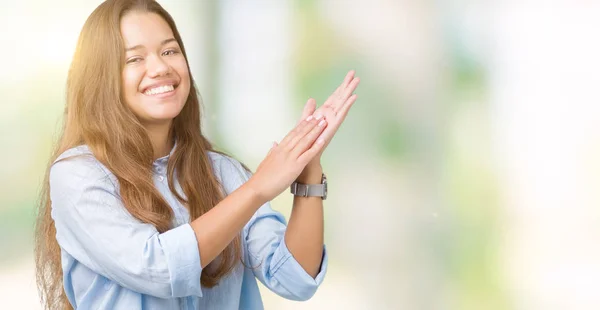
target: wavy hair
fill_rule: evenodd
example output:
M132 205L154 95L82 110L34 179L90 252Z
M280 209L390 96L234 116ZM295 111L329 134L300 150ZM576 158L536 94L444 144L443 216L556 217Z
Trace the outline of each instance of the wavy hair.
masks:
M96 159L109 169L118 179L122 201L128 212L140 221L154 225L160 233L171 228L172 210L154 185L152 178L153 148L149 136L139 120L125 103L122 94L122 79L121 74L124 64L124 45L120 29L121 18L130 11L138 11L158 14L168 23L187 60L187 56L180 35L172 18L157 2L150 0L108 0L96 8L87 19L81 31L67 79L66 104L61 135L48 165L41 192L36 225L35 242L36 279L43 306L48 309L71 309L63 288L60 247L56 239L56 229L51 214L51 203L49 195L49 172L53 162L66 150L82 144L88 145ZM192 220L207 212L224 198L224 190L213 173L208 151L217 152L201 132L201 102L190 73L190 92L181 113L172 121L171 136L177 140L177 145L168 162L168 185L174 196L188 208ZM239 234L201 274L201 284L206 287L214 287L223 276L231 272L241 258L241 239ZM185 196L179 195L174 186L174 170Z

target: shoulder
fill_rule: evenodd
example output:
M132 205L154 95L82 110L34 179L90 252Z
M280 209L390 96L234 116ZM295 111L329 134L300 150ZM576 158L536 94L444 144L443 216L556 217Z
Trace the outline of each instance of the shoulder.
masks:
M215 152L211 151L208 151L208 155L210 159L214 169L220 172L220 175L226 174L237 173L241 172L245 174L248 172L239 161L234 158L230 156Z
M101 181L110 184L114 184L113 176L108 169L97 160L87 145L81 145L67 150L58 156L50 167L49 180L51 187L68 188L73 189L76 187L80 187L91 182L96 182Z
M248 180L252 175L251 171L246 170L240 162L233 157L215 152L209 151L208 155L211 161L215 175L225 188L228 193L236 189Z

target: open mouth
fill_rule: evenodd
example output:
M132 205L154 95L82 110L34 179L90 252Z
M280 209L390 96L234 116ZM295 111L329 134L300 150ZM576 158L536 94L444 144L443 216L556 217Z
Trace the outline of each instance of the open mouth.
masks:
M166 84L168 85L163 85L152 87L150 87L143 91L143 94L148 96L152 96L165 95L174 92L178 85L179 84Z

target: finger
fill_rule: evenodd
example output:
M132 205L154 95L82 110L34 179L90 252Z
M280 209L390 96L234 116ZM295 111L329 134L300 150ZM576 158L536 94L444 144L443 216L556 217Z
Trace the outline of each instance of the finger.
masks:
M277 145L277 142L273 142L271 147L269 151L268 152L267 156L269 156L272 152L275 147L277 147L278 143Z
M327 126L323 132L321 132L319 138L323 138L325 142L324 143L324 147L327 147L333 136L337 131L342 121L341 117L337 117L331 109L326 109L324 114L325 119L327 120Z
M353 79L350 81L344 81L328 99L326 103L322 106L334 108L336 111L340 109L344 102L345 102L355 89L358 83L357 78L353 78L353 72L352 74L347 75Z
M305 120L301 121L291 130L287 134L281 141L279 144L282 148L283 147L289 144L289 141L300 131L302 127L307 125L308 120ZM312 116L308 116L311 118L312 118Z
M342 83L336 89L333 93L331 97L330 97L325 104L326 105L332 102L331 98L332 97L336 97L341 98L344 92L348 85L353 79L355 72L354 70L350 70L345 77Z
M335 106L333 107L335 112L336 112L336 115L346 103L349 99L354 91L357 87L360 82L360 80L357 76L351 83L343 95L343 103Z
M316 103L315 99L311 98L309 98L303 109L302 115L299 121L298 120L298 124L303 120L307 119L306 118L314 113L316 108Z
M343 121L352 105L356 102L357 98L357 94L353 94L344 104L341 108L337 113L338 118L340 118L340 121Z
M322 118L318 118L320 119L313 119L309 122L313 124L308 126L304 127L302 131L299 131L297 135L291 139L289 143L286 148L286 150L291 151L296 148L296 147L300 142L303 139L311 132L317 128L321 126L322 126L326 119Z
M294 148L291 152L291 154L294 158L298 158L298 157L312 146L323 131L327 125L325 118L320 120L317 126L311 129L305 136L300 139Z
M348 98L355 90L360 82L360 78L356 77L350 82L350 83L344 91L344 92L342 95L344 99Z
M350 70L345 77L341 87L343 89L345 89L352 80L355 74L355 72L354 70Z
M322 106L313 114L315 118L324 117L330 125L334 122L336 118L336 114L334 108L335 107L327 106ZM341 103L340 106L342 105Z
M324 146L324 140L320 137L317 141L310 146L310 148L305 151L299 156L297 161L303 166L307 165L323 148Z
M305 120L301 121L299 125L293 130L281 141L280 145L285 151L289 151L293 149L299 140L307 134L310 130L316 126L319 120L315 119L311 116Z
M328 106L332 104L332 101L335 101L335 98L337 98L342 95L343 89L341 85L340 86L336 88L336 89L328 98L324 104L324 106Z
M335 114L333 110L329 108L321 109L315 114L322 113L328 121L326 129L321 132L319 137L318 137L317 141L321 139L324 141L323 145L320 149L321 151L326 148L341 125L345 118L351 106L353 105L357 98L357 94L353 94L343 105L339 112L340 113Z
M324 110L329 108L330 107L324 105L318 108L313 114L313 115L316 119L320 119L321 118L325 115Z

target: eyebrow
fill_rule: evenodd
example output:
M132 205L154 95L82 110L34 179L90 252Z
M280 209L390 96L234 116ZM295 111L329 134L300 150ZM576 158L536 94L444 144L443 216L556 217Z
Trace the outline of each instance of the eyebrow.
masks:
M125 49L126 52L142 48L145 47L142 45L136 45ZM171 42L176 41L176 39L174 38L168 38L170 39L163 40L160 45L163 46Z

